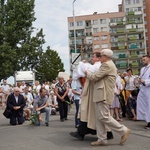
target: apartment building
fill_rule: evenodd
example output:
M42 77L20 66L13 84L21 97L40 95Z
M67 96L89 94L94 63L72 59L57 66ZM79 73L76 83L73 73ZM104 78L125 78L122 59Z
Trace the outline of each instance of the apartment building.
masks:
M146 45L148 54L150 55L150 0L144 0L143 2L144 16L145 23L146 33Z
M85 59L89 61L93 52L100 51L105 48L111 48L114 52L114 61L118 69L122 72L126 70L129 67L133 69L134 74L139 74L139 71L142 65L141 60L142 55L146 54L147 50L150 46L149 40L150 38L148 22L150 21L149 14L149 6L147 6L150 0L122 0L122 4L118 4L119 12L110 13L108 12L103 14L99 14L96 12L91 15L77 16L75 18L75 26L74 24L73 17L68 17L69 44L70 50L70 65L77 55L81 53L80 59ZM74 32L74 28L76 35L76 50L75 52Z

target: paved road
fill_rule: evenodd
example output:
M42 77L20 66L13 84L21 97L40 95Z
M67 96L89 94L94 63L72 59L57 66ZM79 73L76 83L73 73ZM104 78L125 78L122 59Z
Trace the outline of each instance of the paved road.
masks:
M89 144L93 141L97 140L96 136L88 135L85 137L84 141L80 141L70 136L69 133L76 130L74 127L74 109L73 107L72 114L68 116L69 121L61 122L59 120L59 115L51 116L50 126L48 127L44 126L40 127L38 126L30 125L30 122L26 121L23 125L15 126L10 126L9 124L9 120L5 119L2 114L2 110L0 110L0 150L101 150L110 150L114 149L125 150L149 150L150 148L150 130L146 130L143 128L145 124L145 122L141 121L135 121L137 122L130 121L126 119L122 123L128 126L132 131L127 142L123 145L124 146L120 145L119 146L120 136L114 133L115 138L114 139L109 141L109 145L107 146L99 147L93 147Z

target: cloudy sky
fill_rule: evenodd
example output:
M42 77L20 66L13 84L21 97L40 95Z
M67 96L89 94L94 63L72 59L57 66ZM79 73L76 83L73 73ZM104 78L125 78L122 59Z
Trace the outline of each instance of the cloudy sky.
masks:
M46 43L44 46L45 50L47 46L48 46L52 47L50 48L57 51L64 64L65 70L69 73L69 56L68 35L68 30L67 17L69 17L73 16L73 0L35 0L35 17L38 19L34 22L33 26L38 29L40 30L42 27L44 32ZM95 12L100 13L113 12L117 12L118 10L118 4L119 4L123 1L121 0L76 0L74 4L75 16L92 14ZM8 83L13 84L14 82L14 78L13 80L12 77L8 79Z
M56 50L61 58L63 63L64 63L65 70L69 73L69 56L68 35L68 30L67 17L69 17L73 16L73 0L35 0L35 17L38 19L34 22L34 26L38 29L43 28L44 33L45 37L46 43L44 47L50 46L52 50ZM75 16L84 15L93 14L93 12L103 13L108 12L113 12L118 11L118 5L123 1L121 0L76 0L74 4Z

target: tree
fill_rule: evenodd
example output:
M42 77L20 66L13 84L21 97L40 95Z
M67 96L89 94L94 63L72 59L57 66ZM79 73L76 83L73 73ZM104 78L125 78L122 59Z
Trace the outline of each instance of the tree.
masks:
M34 37L33 35L33 31L34 33L35 29L32 25L32 24L36 19L34 16L35 12L34 11L34 4L35 0L0 0L0 65L1 63L0 72L0 79L3 79L8 77L14 74L15 71L24 70L35 70L37 74L37 76L40 80L40 77L44 78L45 80L49 80L54 79L57 75L59 71L64 71L62 62L56 51L52 50L51 51L49 46L46 52L43 52L43 45L45 42L42 28L38 31Z
M42 51L42 46L45 42L42 28L38 33L37 33L35 37L31 35L34 31L34 27L32 27L32 23L37 19L34 16L34 4L35 0L0 0L0 52L1 50L0 57L0 62L1 66L0 71L0 79L2 79L9 76L14 74L14 71L19 70L21 70L34 69L36 65L39 60L43 50Z
M64 67L63 63L62 63L60 58L57 52L53 50L49 49L51 48L49 47L48 46L46 52L44 52L41 58L41 61L40 62L35 69L36 69L37 73L35 74L37 74L37 78L41 81L51 81L57 77L59 72L61 72L65 71L64 68Z
M40 62L41 57L43 53L43 45L45 42L42 28L36 35L36 36L31 38L29 37L23 45L22 43L21 49L22 51L21 56L22 54L20 61L19 59L20 68L23 70L35 70L36 65Z

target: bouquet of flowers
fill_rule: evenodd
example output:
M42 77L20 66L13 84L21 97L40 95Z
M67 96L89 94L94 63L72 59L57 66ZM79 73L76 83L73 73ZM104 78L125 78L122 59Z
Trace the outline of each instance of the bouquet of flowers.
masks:
M66 100L64 100L65 104L66 102L71 108L72 106L71 102L70 102Z
M38 111L34 111L31 115L30 122L31 120L31 124L33 124L38 125L39 123L39 121L38 116L40 112Z

